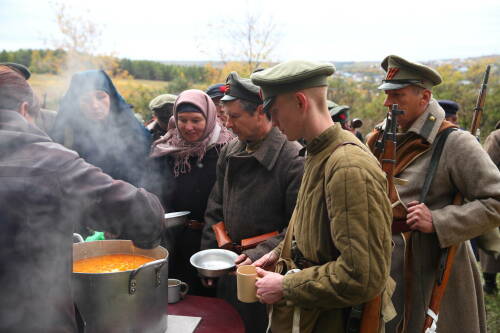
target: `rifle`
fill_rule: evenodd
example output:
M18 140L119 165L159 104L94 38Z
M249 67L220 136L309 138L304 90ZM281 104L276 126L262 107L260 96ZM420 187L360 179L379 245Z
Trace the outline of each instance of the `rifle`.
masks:
M423 333L435 333L437 328L437 324L441 301L444 295L448 281L450 277L453 263L458 248L457 244L453 246L443 249L440 256L438 267L438 272L432 292L430 303L427 311L423 328ZM482 83L476 103L472 122L470 132L475 137L479 128L485 102L485 101L490 70L490 65L487 65L484 75ZM459 192L455 197L452 202L453 205L461 205L463 201L462 195Z
M382 152L380 160L382 169L386 174L388 189L388 193L395 191L394 180L394 170L396 162L396 151L397 117L398 116L404 113L404 111L398 109L398 105L393 103L390 113L387 114L386 119L386 124L384 133L381 139L376 144L376 148ZM381 295L378 295L377 297L364 304L361 319L359 333L375 333L379 331L380 321L380 317L382 302Z
M397 123L397 117L405 112L398 109L398 104L393 104L390 112L386 116L386 123L384 132L382 138L378 141L376 143L375 147L381 152L380 159L382 169L386 174L388 185L388 193L392 192L394 189L394 170L396 163L396 145Z

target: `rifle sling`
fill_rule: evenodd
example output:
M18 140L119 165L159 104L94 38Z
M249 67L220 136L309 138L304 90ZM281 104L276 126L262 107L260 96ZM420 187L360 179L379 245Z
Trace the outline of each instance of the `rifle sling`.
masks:
M436 144L434 146L429 166L423 186L420 195L419 202L424 204L436 173L445 143L448 136L451 132L457 129L453 127L444 129L438 136Z
M394 176L398 177L415 159L432 149L436 146L437 141L432 145L416 133L409 133L405 136L397 143L396 152L396 164L394 170ZM398 204L393 207L393 214L392 233L397 234L411 231L406 223L406 218L407 212L405 206ZM372 136L368 139L367 144L379 161L382 157L382 152L375 149L375 143L382 134L382 129L375 129ZM389 198L393 204L397 203L400 199L395 186L389 190ZM453 128L457 126L445 120L441 125L436 139L449 128Z
M422 189L420 194L419 203L425 203L428 194L437 170L446 140L450 133L457 129L454 127L449 127L440 132L437 137L432 152L431 158ZM413 274L412 269L412 250L413 250L411 237L413 232L409 232L404 235L406 240L407 248L405 259L404 282L405 280L405 306L402 332L406 332L411 312L412 290L412 278Z

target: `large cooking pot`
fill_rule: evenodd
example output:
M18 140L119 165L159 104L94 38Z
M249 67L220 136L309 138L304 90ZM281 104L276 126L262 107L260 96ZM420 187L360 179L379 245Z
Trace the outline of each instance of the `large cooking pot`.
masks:
M97 332L164 333L167 328L168 280L168 251L159 246L153 249L147 250L135 247L130 240L106 240L104 241L83 242L73 244L73 260L111 254L132 254L148 256L157 260L145 264L135 270L110 273L73 273L72 277L75 302L86 324L86 332L91 333Z

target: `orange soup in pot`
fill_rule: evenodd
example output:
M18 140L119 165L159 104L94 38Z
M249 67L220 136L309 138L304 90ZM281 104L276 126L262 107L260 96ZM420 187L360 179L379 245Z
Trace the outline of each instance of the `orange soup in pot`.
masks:
M124 271L137 269L144 264L156 260L153 258L139 255L123 254L114 254L110 255L106 255L77 260L73 264L73 272L78 273L108 273Z

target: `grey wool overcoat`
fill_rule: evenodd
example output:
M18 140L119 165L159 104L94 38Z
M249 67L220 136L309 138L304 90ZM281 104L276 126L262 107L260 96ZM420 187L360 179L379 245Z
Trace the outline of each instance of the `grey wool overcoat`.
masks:
M490 134L486 139L484 144L484 148L487 152L496 166L500 168L500 129L492 132ZM496 259L491 255L484 252L480 249L480 259L482 268L484 272L493 273L500 272L500 259Z
M426 204L431 212L435 232L430 234L413 232L409 241L413 249L411 257L411 292L410 313L407 332L421 333L423 324L437 272L438 260L442 249L454 245L459 245L449 282L441 304L437 331L441 333L470 332L486 332L485 308L479 273L469 240L486 232L500 225L500 172L476 139L468 132L459 129L449 135L445 144L436 174L427 197ZM407 185L396 185L403 203L418 200L429 164L432 152L428 150L415 159L397 176L408 181ZM397 285L393 300L399 315L396 320L389 322L387 332L394 332L394 325L402 319L404 308L404 293L410 292L404 289L404 253L408 249L400 234L396 234L392 236L395 244L392 257L391 275L396 281ZM407 132L398 134L398 143L412 132L433 144L439 128L445 117L444 111L433 98L425 111L415 122ZM453 199L459 191L467 201L461 206L451 205Z

